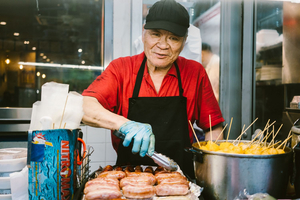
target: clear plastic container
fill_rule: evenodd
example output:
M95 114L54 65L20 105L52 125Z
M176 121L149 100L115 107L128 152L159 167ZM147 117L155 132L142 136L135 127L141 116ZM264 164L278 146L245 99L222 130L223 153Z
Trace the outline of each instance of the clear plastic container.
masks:
M10 194L0 194L0 200L12 200L12 195Z
M0 173L9 172L14 172L22 170L26 165L27 159L27 148L6 148L4 149L0 149Z
M0 177L0 190L4 190L9 189L11 188L10 183L10 177Z

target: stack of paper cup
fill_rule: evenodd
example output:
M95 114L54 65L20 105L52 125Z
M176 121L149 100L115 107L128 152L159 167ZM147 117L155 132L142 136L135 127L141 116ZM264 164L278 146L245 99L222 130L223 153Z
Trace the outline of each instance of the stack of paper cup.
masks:
M0 149L0 200L11 200L12 198L11 183L11 178L10 176L12 173L19 172L26 166L27 156L27 149L25 148L3 148L5 149Z

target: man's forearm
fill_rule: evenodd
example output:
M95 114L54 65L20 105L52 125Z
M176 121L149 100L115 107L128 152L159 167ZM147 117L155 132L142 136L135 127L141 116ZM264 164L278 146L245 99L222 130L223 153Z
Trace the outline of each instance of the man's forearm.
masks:
M83 123L90 126L96 127L100 127L113 130L118 130L122 124L123 124L129 120L122 116L116 114L106 109L100 104L96 98L84 96L83 99L83 107L84 115L82 119Z
M217 140L215 139L222 140L223 138L223 132L220 136L220 134L223 128L222 125L222 123L218 124L213 127L212 126L212 130L210 133L210 130L207 130L205 133L205 140Z

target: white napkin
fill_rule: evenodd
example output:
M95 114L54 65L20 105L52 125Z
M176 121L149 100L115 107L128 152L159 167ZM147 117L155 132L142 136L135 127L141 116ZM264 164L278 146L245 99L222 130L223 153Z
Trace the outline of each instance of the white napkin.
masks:
M10 174L10 182L11 188L12 200L25 200L29 199L28 194L28 170L27 166L23 168L21 172L15 172Z
M55 129L62 128L61 123L61 119L67 98L68 94L69 86L68 84L64 84L53 82L47 82L49 83L45 83L42 87L41 100L41 107L42 116L39 118L46 116L50 117L52 119L52 123L54 123L54 127Z
M79 128L81 120L84 114L82 106L83 102L83 97L79 93L72 91L70 92L69 92L65 109L64 113L62 117L62 127L64 127L66 129L74 129Z
M38 101L33 104L30 128L29 130L36 130L59 129L76 129L80 127L81 120L84 114L82 109L83 99L82 95L76 92L72 91L68 93L69 85L52 82L48 82L42 86L41 101Z

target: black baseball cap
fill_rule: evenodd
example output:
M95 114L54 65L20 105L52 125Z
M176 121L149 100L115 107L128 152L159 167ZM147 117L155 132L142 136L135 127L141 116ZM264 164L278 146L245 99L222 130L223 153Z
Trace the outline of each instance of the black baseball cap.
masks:
M161 29L169 31L178 36L183 37L187 32L189 25L189 15L187 11L182 5L178 3L174 0L161 0L157 2L149 9L149 13L146 17L146 23L144 27L146 29Z

